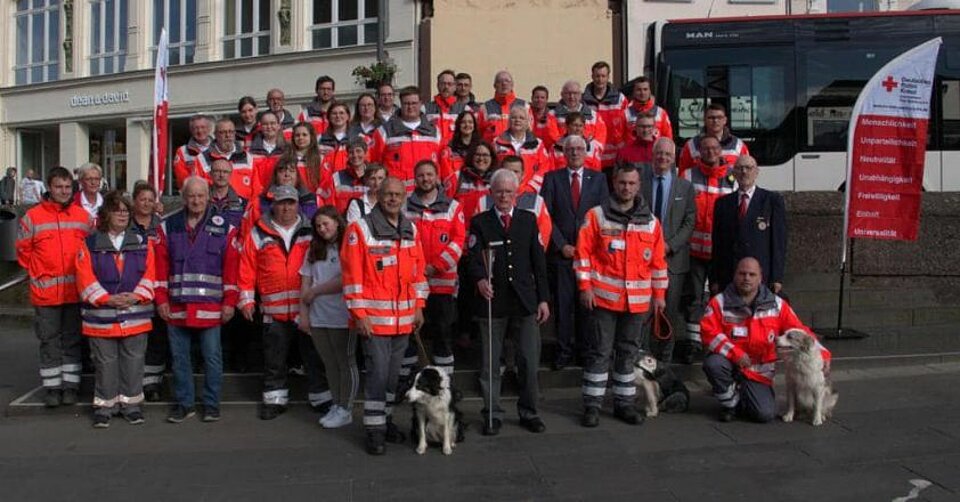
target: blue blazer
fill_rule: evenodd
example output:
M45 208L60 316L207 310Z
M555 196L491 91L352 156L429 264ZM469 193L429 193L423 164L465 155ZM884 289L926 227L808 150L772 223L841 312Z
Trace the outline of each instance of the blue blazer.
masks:
M540 194L543 198L552 221L553 227L547 257L551 260L563 260L561 252L564 245L576 245L578 233L588 211L608 199L609 195L607 180L603 173L584 168L581 183L581 193L580 202L576 212L573 208L570 181L570 172L567 167L549 172L545 176Z
M764 284L783 281L786 255L787 231L785 204L781 194L757 187L751 199L745 216L741 221L738 217L740 192L737 191L719 198L714 208L714 221L712 237L712 260L711 282L717 283L722 291L732 280L737 262L744 257L755 257L762 267Z

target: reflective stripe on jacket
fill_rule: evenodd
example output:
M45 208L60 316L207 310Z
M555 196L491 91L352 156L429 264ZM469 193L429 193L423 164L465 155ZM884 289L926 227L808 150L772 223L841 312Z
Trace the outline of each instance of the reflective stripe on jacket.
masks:
M155 264L153 246L138 232L128 228L119 251L115 249L108 236L98 231L86 239L76 256L77 278L77 288L82 304L81 309L82 333L87 336L98 337L125 337L148 332L152 329L152 319L154 312ZM105 305L117 293L133 293L140 299L139 303L120 309Z
M297 321L299 314L301 279L299 272L312 241L310 224L310 220L301 215L301 220L291 239L290 249L287 249L284 241L271 222L269 215L265 214L245 238L242 248L238 283L240 290L238 308L242 309L254 304L256 292L260 295L260 306L264 322L269 323L275 321Z
M222 307L236 305L238 296L237 277L239 265L239 244L237 240L237 229L229 225L223 217L215 214L211 207L198 223L198 228L188 231L185 211L173 215L163 222L164 243L157 247L158 270L167 270L168 277L159 277L155 292L157 305L170 304L171 318L169 323L179 326L194 328L205 328L221 325Z
M528 187L538 194L543 184L543 175L553 169L552 157L548 154L543 141L528 131L523 142L518 149L513 145L512 138L509 131L505 131L494 141L495 154L500 162L507 156L512 155L519 156L523 160L524 175L520 183L520 191L524 191Z
M625 96L611 85L607 86L606 92L602 98L598 99L594 96L594 88L593 83L589 83L585 88L581 99L584 104L595 109L597 114L606 126L606 139L603 143L603 167L612 166L617 156L618 151L626 142L626 123L624 112L629 103Z
M733 283L723 292L713 297L708 304L700 324L700 332L704 348L725 357L736 364L744 354L749 355L752 365L741 370L748 379L769 385L773 385L774 365L777 359L775 338L790 329L800 329L815 336L800 320L787 301L774 294L765 286L761 284L753 309L743 304ZM830 361L830 352L817 342L825 361Z
M579 291L592 290L597 307L617 312L643 313L649 310L651 298L664 300L669 282L662 231L659 221L650 214L646 205L638 196L632 215L617 214L611 211L613 203L607 202L595 207L587 213L577 240L574 263Z
M683 176L693 184L697 211L694 230L690 240L690 255L703 260L709 260L712 256L712 236L714 213L714 206L719 198L736 190L736 183L732 173L732 164L721 164L715 167L706 166L698 159L695 164L695 168L688 170Z
M457 291L457 266L461 258L466 235L465 220L461 205L455 200L451 200L440 190L436 201L428 206L424 206L415 192L410 195L404 207L405 216L416 225L418 239L422 249L425 264L434 268L434 274L427 277L430 293L454 295Z
M390 175L403 181L408 192L413 190L414 168L417 163L423 160L431 160L438 163L441 146L441 137L436 128L427 122L422 116L420 126L412 130L406 127L399 117L394 116L375 133L379 137L375 140L380 150L378 156Z
M722 163L725 164L733 165L739 156L750 154L745 143L725 130L723 136L720 141L721 149ZM680 157L677 162L678 170L678 176L684 176L686 171L694 167L700 158L700 153L698 149L700 138L703 134L702 133L692 138L688 139L680 153Z
M53 306L78 302L75 273L75 257L91 228L90 216L80 205L70 203L65 206L52 201L46 195L42 202L28 211L20 220L16 245L17 261L28 273L30 280L30 300L34 306Z
M425 263L423 253L417 238L416 227L408 221L402 221L400 226L407 229L400 234L389 238L373 233L378 224L373 220L384 218L377 207L370 214L348 226L341 249L344 298L353 319L366 319L370 322L374 335L383 336L407 335L412 332L416 309L423 307L429 292L424 272Z

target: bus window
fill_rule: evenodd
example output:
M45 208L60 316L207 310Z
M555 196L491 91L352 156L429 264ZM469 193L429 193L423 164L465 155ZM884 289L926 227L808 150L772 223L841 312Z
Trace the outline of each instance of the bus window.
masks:
M773 165L785 163L791 159L796 150L794 118L791 114L795 106L793 48L772 46L760 51L750 48L729 47L710 49L678 49L665 52L665 65L669 73L667 85L666 107L671 113L679 145L685 140L696 135L703 126L703 110L707 103L721 103L728 111L728 124L732 132L746 142L751 152L762 165Z
M801 79L799 83L802 109L806 111L800 122L802 151L846 151L849 120L857 98L868 80L885 64L901 53L924 41L920 39L905 40L900 38L879 43L875 39L837 42L818 42L815 47L798 47L799 64Z
M940 91L941 103L940 111L942 132L941 148L945 150L960 150L960 81L955 77L951 79L945 78L941 81Z

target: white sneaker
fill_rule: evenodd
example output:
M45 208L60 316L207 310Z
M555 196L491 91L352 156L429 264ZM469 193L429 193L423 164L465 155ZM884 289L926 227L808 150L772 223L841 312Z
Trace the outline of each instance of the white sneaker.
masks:
M318 420L319 425L323 427L327 427L326 423L337 416L337 410L339 406L335 404L331 405L326 414Z
M352 423L352 413L348 410L340 406L336 406L335 414L333 417L322 424L325 428L329 428L331 429L343 427Z

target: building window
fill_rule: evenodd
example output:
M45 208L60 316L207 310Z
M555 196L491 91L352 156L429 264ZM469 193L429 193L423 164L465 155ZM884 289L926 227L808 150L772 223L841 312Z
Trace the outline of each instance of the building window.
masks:
M271 0L225 0L225 16L223 45L224 59L230 59L257 56L269 54L271 36L270 32L271 12Z
M378 34L378 21L377 17L379 0L313 0L312 24L309 28L314 49L323 49L371 44L376 43Z
M827 0L827 11L832 13L835 12L872 12L878 10L877 0Z
M59 0L18 0L15 17L16 33L16 62L14 68L16 85L58 80L59 74L58 62L59 58L60 35Z
M157 48L163 26L167 28L169 40L169 65L176 65L193 63L196 43L196 24L197 16L196 12L197 0L153 0L154 15L153 20L153 44L151 48L151 62L155 62Z
M91 0L90 5L91 13L90 36L91 41L90 50L90 75L110 74L124 71L127 48L127 29L128 23L127 0Z

